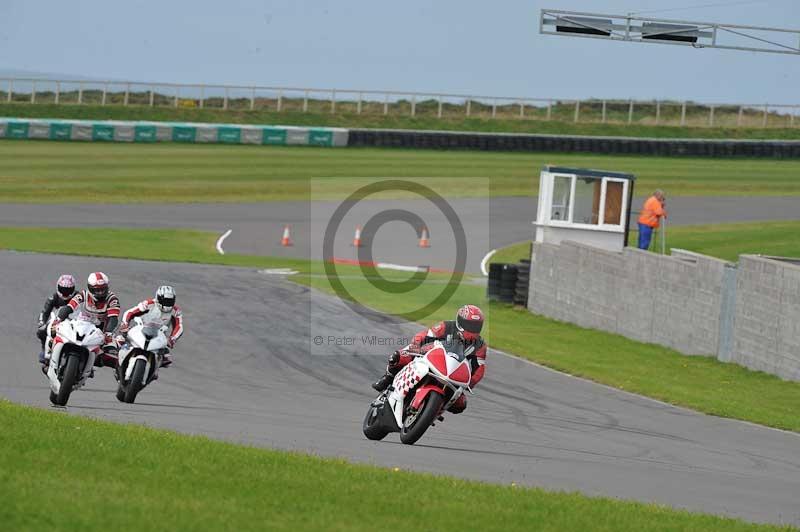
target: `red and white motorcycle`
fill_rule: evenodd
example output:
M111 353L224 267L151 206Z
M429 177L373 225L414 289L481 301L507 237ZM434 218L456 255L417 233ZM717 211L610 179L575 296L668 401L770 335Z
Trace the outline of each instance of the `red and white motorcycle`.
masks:
M420 439L426 431L437 420L443 420L442 413L466 392L471 392L469 385L471 377L470 364L465 355L463 343L457 340L444 343L438 340L431 344L431 348L408 364L396 375L392 385L371 403L362 427L365 436L372 440L381 440L391 432L399 432L401 442L411 445Z
M95 359L101 352L105 336L96 325L94 319L87 314L81 313L77 317L61 322L56 328L49 355L49 364L46 374L50 382L50 400L54 405L65 406L69 399L71 393L84 385L92 372Z

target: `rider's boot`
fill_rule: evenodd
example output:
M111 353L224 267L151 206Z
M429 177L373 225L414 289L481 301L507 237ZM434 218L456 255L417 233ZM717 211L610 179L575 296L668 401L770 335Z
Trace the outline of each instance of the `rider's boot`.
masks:
M162 359L161 363L160 368L165 368L170 366L173 362L171 355L167 354L165 354Z
M400 351L396 351L389 355L388 363L385 374L377 381L371 385L377 392L384 392L392 383L395 377L401 368L399 367L400 357Z

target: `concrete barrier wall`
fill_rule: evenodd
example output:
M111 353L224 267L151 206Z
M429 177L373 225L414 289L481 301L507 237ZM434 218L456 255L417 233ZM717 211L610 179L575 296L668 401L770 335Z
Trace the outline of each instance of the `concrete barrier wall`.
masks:
M562 242L562 245L534 244L531 262L528 308L532 312L582 326L616 333L635 340L667 346L685 354L714 356L721 360L768 372L786 379L800 380L800 264L791 259L782 260L742 255L738 268L734 264L714 258L682 250L672 250L672 256L663 256L632 248L616 253L572 242Z
M529 293L529 309L533 312L580 325L616 333L640 341L665 345L686 354L717 355L719 344L721 284L726 262L701 255L663 256L627 247L621 254L571 242L565 242L560 245L536 244L533 251Z
M88 141L131 142L143 143L162 142L242 144L335 146L342 147L348 145L348 130L341 128L328 128L281 126L238 125L190 123L101 121L0 118L0 138Z
M755 256L743 255L740 259L737 275L735 318L732 361L750 368L778 375L785 379L800 380L800 266L791 262Z

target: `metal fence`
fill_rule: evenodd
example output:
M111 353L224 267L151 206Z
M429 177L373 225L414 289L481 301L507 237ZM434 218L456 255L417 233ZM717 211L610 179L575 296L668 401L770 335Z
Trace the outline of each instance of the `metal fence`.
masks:
M252 111L259 110L286 113L318 113L397 116L444 119L478 118L483 119L545 120L580 123L686 126L691 127L745 127L749 128L796 127L800 104L738 103L707 103L691 101L658 100L570 99L513 97L390 91L284 87L96 81L0 78L0 102L10 103L138 106Z

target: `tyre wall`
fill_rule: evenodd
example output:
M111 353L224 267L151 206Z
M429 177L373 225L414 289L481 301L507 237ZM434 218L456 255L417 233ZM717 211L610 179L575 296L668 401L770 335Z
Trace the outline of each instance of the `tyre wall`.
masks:
M480 133L430 131L349 129L348 146L396 147L419 149L455 149L497 151L556 152L572 152L669 156L717 157L747 157L792 158L800 157L800 141L746 140L713 140L580 136Z

